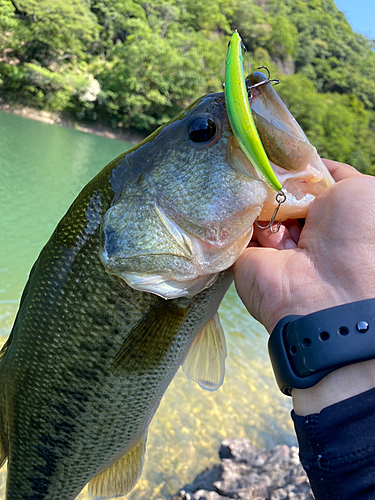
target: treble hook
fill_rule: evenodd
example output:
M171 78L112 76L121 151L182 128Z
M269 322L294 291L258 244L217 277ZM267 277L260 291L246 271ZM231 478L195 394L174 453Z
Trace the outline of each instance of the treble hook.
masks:
M267 71L267 79L254 84L248 87L247 87L249 98L251 98L252 97L251 90L252 89L268 83L271 83L272 86L276 85L280 83L280 80L278 79L270 79L271 74L270 73L269 69L265 66L263 66L256 68L259 69L257 70L264 69Z
M273 225L278 212L282 203L286 202L286 196L283 191L281 191L276 194L276 201L278 205L277 205L271 218L269 223L265 226L261 226L258 222L258 217L255 222L255 223L257 227L261 229L265 229L269 228L270 232L274 234L278 232L281 226L282 221L281 220L277 222L276 228L275 229Z

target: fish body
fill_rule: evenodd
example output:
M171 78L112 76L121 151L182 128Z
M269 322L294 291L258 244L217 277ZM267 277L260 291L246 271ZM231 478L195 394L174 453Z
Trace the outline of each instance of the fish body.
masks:
M87 483L93 496L102 498L125 494L134 486L141 472L148 426L168 385L181 364L189 377L211 391L220 385L224 375L225 344L216 311L232 279L229 268L251 239L253 222L268 199L274 199L274 193L259 175L242 152L228 125L223 93L205 96L141 143L107 165L81 192L59 224L34 265L25 288L12 332L1 353L0 366L0 462L8 459L7 500L73 500ZM314 183L306 184L307 202L328 184L319 171Z

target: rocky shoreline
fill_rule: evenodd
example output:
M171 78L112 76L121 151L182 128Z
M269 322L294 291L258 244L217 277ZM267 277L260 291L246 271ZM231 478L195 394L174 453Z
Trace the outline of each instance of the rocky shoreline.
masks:
M135 144L138 143L146 137L143 134L126 130L114 129L99 124L87 124L74 121L67 119L61 114L13 104L5 103L0 100L0 111L39 121L44 123L57 125L78 130L83 132L105 137L112 139L121 140Z
M280 445L271 450L257 449L249 440L241 438L223 440L219 451L220 463L209 468L197 476L192 484L185 485L172 500L230 500L234 499L249 500L314 500L306 474L299 461L298 448L285 445Z

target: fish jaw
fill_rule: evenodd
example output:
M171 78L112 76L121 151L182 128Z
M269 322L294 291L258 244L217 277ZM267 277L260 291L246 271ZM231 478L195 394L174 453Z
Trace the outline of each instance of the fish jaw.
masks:
M312 201L323 191L335 183L326 167L317 153L314 158L302 172L291 172L287 174L280 169L277 165L272 164L275 173L282 185L282 190L286 197L285 202L280 205L277 215L277 220L284 221L288 219L305 218L307 210ZM267 199L263 205L262 210L258 217L259 221L269 221L278 205L274 191L268 190L268 195Z
M259 214L267 195L266 183L241 174L231 172L228 168L227 176L223 173L225 188L223 198L212 199L212 206L208 206L198 214L183 212L182 208L171 202L171 198L157 193L157 182L149 188L147 200L128 192L109 209L104 217L102 243L100 258L107 272L119 276L134 289L155 294L167 299L182 297L192 297L213 284L219 273L229 268L237 259L251 239L254 221ZM147 231L139 232L147 220Z
M314 148L314 153L308 164L301 170L289 171L271 162L271 165L282 186L282 190L286 197L285 202L281 204L277 214L277 220L283 220L299 218L305 218L308 207L318 194L335 183L329 172ZM230 146L228 152L231 164L239 171L251 176L258 177L261 182L261 177L247 159L245 155L242 151L234 135L230 142ZM276 196L275 191L264 182L264 186L267 191L266 196L258 213L255 217L262 221L269 221L278 205L276 201Z
M308 207L318 194L333 184L334 180L318 154L315 147L311 145L301 127L289 111L270 83L264 84L251 89L250 104L259 133L275 174L282 186L286 199L280 206L277 216L278 221L296 218L305 218ZM270 220L277 205L274 191L268 189L268 195L258 219L262 221ZM248 89L252 85L267 81L267 77L262 72L256 72L246 78Z

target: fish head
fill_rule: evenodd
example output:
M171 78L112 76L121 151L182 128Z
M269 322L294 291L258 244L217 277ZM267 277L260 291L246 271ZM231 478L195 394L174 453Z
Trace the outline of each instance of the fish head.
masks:
M113 202L105 216L102 227L102 245L100 257L108 273L120 276L133 288L157 294L167 299L194 295L212 284L218 273L230 267L246 247L252 235L254 221L258 218L269 220L275 206L275 193L260 176L242 151L230 128L223 93L214 93L201 98L126 154L122 162L112 171L110 180L115 194ZM284 219L304 216L308 205L320 191L329 185L329 175L320 159L319 167L312 166L312 160L303 167L294 166L294 170L288 170L278 164L275 170L283 184L287 198L280 212ZM258 127L270 127L259 106ZM283 141L288 136L284 129Z

